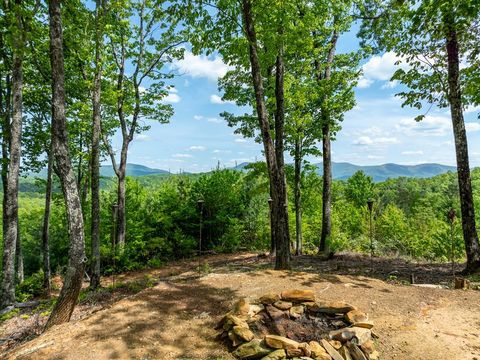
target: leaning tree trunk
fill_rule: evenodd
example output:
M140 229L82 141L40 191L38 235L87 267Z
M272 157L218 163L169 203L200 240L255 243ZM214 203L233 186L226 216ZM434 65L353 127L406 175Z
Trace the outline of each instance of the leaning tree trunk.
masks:
M5 306L14 303L15 299L15 270L16 248L18 233L18 188L21 153L22 113L23 69L23 52L24 42L23 25L20 13L16 13L16 28L13 32L12 88L12 117L9 132L10 137L8 170L4 209L4 227L5 231L3 235L3 260L2 299L1 303Z
M319 252L328 252L328 247L330 242L331 232L331 203L332 199L331 188L332 180L331 157L330 125L327 122L322 129L322 141L323 173L322 205L322 228Z
M43 281L43 285L44 293L48 296L51 291L51 274L50 263L49 240L50 215L51 211L52 184L53 166L53 154L52 147L51 145L48 153L47 176L46 184L45 197L45 206L43 222L42 233L42 242L43 264L44 277Z
M472 273L480 269L480 249L478 237L476 230L474 206L469 163L468 146L462 107L459 74L460 61L459 56L459 47L453 14L451 13L445 15L446 39L446 44L448 64L448 74L449 100L455 143L457 167L462 220L462 226L467 258L467 264L465 269L465 273Z
M300 139L296 139L295 144L294 169L295 167L294 182L295 211L296 231L296 240L295 253L297 256L302 254L302 210L301 187L302 156L301 154L302 148Z
M50 31L50 54L52 74L52 146L56 167L56 171L60 179L65 202L70 240L68 264L63 286L54 308L46 325L46 329L58 324L68 322L74 309L81 288L84 270L85 257L84 238L84 226L80 199L75 175L71 163L69 151L65 107L64 61L63 50L63 39L60 0L50 0L49 5Z
M319 248L319 252L328 252L328 248L330 244L331 232L331 191L332 178L331 151L330 116L329 111L325 105L328 98L327 94L322 100L321 112L322 120L322 128L323 172L322 208L322 230ZM334 30L331 41L326 63L323 79L328 83L331 78L332 66L334 59L338 37L338 32ZM319 75L321 80L323 75Z
M272 198L272 222L274 226L274 235L276 239L276 258L275 269L286 269L290 268L290 242L288 230L288 214L286 204L286 188L285 179L282 169L279 169L276 152L270 132L270 128L264 95L264 89L260 63L257 48L257 42L253 19L251 0L242 0L242 8L243 18L247 39L249 43L249 55L251 67L251 71L256 103L256 109L265 153L269 176Z
M92 100L93 106L92 146L91 175L91 197L92 201L91 218L91 246L92 258L91 260L92 274L90 282L90 286L93 290L100 286L100 142L101 120L101 90L102 68L102 60L101 25L101 0L96 0L95 25L95 71Z

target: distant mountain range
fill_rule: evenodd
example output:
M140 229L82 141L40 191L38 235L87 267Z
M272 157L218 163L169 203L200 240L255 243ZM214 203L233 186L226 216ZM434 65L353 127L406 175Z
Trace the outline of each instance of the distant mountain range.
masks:
M332 171L334 179L338 179L345 180L352 176L357 171L362 171L373 178L375 182L383 181L392 178L404 177L427 178L449 172L455 172L457 167L432 163L430 164L408 165L402 165L391 163L381 165L361 166L345 162L332 162ZM317 164L313 164L317 167L319 176L323 174L323 167L321 162ZM239 170L244 170L248 163L242 163L233 168Z
M442 174L450 171L455 173L456 167L437 164L401 165L392 163L380 165L364 166L360 166L345 162L333 162L332 165L333 178L343 180L347 179L356 172L361 170L366 174L370 176L377 182L383 181L390 178L406 177L423 178L427 178ZM132 176L137 177L149 175L165 175L170 174L169 171L152 168L142 165L129 163L126 170L127 176ZM115 174L111 165L102 165L100 171L102 177L114 177ZM250 163L245 162L237 165L231 169L245 171L246 166ZM29 175L46 178L46 171L45 169L38 173ZM322 175L323 172L322 163L314 164L317 168L318 174Z

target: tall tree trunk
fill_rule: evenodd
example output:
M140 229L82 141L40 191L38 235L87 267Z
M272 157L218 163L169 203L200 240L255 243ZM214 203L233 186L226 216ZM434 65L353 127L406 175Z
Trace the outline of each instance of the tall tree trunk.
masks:
M446 31L446 44L448 63L448 74L449 100L455 143L457 167L462 220L462 226L467 258L467 264L465 269L465 273L472 273L480 270L480 249L478 237L476 230L474 206L469 163L468 146L462 107L459 74L460 61L459 56L459 47L453 12L445 13L444 19Z
M119 169L119 172L117 188L117 204L118 208L117 217L117 234L116 243L118 246L118 253L122 254L124 249L126 236L126 211L125 207L126 191L126 176L125 178L126 170L126 159L125 162L121 161Z
M3 235L3 254L2 305L6 306L12 304L15 300L15 269L16 247L18 232L18 188L21 153L22 113L23 69L24 32L20 9L15 8L15 28L12 32L13 40L12 81L12 118L9 131L10 138L9 145L9 158L7 179L7 192L5 193L4 218L5 231ZM15 6L20 6L20 3L16 3Z
M294 168L295 172L294 177L294 186L295 208L296 234L296 240L295 253L297 256L302 254L302 210L301 187L302 158L302 148L300 139L296 139L295 144Z
M331 146L330 119L329 109L327 109L326 102L329 96L325 95L322 101L321 111L322 123L322 146L323 168L322 210L322 230L319 248L319 252L327 253L330 244L331 232L331 192L332 176L331 153ZM325 70L323 76L320 73L320 79L324 79L327 83L331 78L331 72L338 38L338 34L336 30L334 30L330 44L329 52L328 52Z
M17 231L16 252L16 275L17 281L20 285L24 280L24 262L22 246L21 241L20 231L20 227L17 219Z
M51 293L51 274L50 263L49 240L49 231L50 221L52 189L53 161L53 154L52 147L50 144L50 148L48 154L47 175L45 195L45 206L43 222L42 233L42 243L43 265L44 276L43 283L43 287L44 291L47 296Z
M52 145L56 166L56 170L60 179L65 202L70 240L68 264L63 286L58 299L46 325L46 329L58 324L68 322L74 309L81 288L84 270L85 257L84 236L84 224L79 193L75 176L70 159L65 109L64 59L63 52L63 39L60 0L49 0L50 33L50 52L52 75Z
M2 226L3 234L7 233L6 232L6 217L5 217L8 192L7 189L8 184L7 177L8 173L9 157L10 131L11 105L11 78L9 74L7 74L5 84L5 104L2 109L2 162L1 167L2 187L3 191L2 212ZM5 61L7 60L3 59Z
M280 164L280 170L277 161L279 153L277 147L277 153L270 133L270 129L264 95L264 89L260 63L257 48L257 42L253 19L251 0L242 0L242 8L243 18L247 39L249 43L249 53L252 77L255 95L257 112L268 170L270 183L272 190L272 218L275 230L274 235L276 239L276 256L275 269L290 269L290 242L288 228L288 214L286 205L286 189L285 178L283 170L283 164Z
M91 197L92 201L91 218L91 247L92 257L91 262L92 274L90 282L90 288L95 289L100 286L100 142L101 120L101 90L102 68L102 36L101 17L103 13L101 0L96 0L95 21L95 71L92 100L93 108L92 143L91 178Z
M322 126L322 146L323 168L323 178L322 201L322 230L319 251L324 253L328 252L328 247L330 242L331 232L331 187L332 181L331 156L330 125L329 127L328 121Z

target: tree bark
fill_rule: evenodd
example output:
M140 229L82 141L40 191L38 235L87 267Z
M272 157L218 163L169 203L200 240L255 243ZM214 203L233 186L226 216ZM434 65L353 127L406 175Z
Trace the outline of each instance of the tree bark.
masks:
M322 147L323 169L323 178L322 201L322 228L319 252L328 252L328 247L330 242L331 232L331 187L332 181L331 158L330 126L327 120L322 129Z
M270 133L270 129L264 95L264 89L261 68L257 48L258 47L253 19L251 0L242 0L242 11L245 31L249 45L249 54L252 78L255 93L256 107L266 159L269 174L270 186L272 190L272 217L275 230L274 235L276 239L276 250L275 269L290 269L290 241L288 229L288 214L286 205L286 189L285 176L283 170L283 153L280 155L280 149L283 148L283 144L279 145L275 147ZM281 81L283 86L283 61L281 59L277 70L282 72L278 77L277 81ZM283 120L283 113L277 109L276 119ZM277 99L277 108L282 105L282 100L279 96ZM283 128L283 124L277 124L276 126ZM277 159L282 159L279 165Z
M16 278L18 283L21 284L24 280L24 262L22 246L21 241L20 231L20 227L17 218L17 231L16 252Z
M91 261L92 275L90 281L90 288L95 289L100 286L100 192L100 142L101 120L101 90L102 68L102 35L101 18L103 13L101 0L96 0L95 21L95 70L92 99L93 111L92 142L91 179L91 195L92 199L91 220L91 247L92 257Z
M446 32L446 45L448 64L448 98L450 105L452 123L455 142L457 169L462 220L462 226L467 258L465 273L472 273L480 270L480 249L478 237L476 230L475 215L469 161L467 137L465 127L462 106L462 98L460 86L460 64L459 47L454 16L452 11L445 14L444 20Z
M319 248L319 252L327 253L330 244L331 232L331 191L332 177L331 154L331 142L330 123L331 119L326 104L328 97L326 93L321 104L322 130L322 147L323 169L322 209L322 230ZM324 79L327 83L331 78L332 66L335 54L338 37L338 32L334 30L330 44L329 52L328 52L325 70L323 76L320 73L320 79Z
M49 295L51 291L51 274L50 263L49 240L49 231L50 221L52 189L53 161L53 154L52 147L50 144L50 148L48 154L47 175L45 195L45 206L43 222L42 233L42 242L43 264L44 277L43 282L43 287L45 295Z
M15 20L14 29L12 29L13 45L12 74L12 116L9 131L9 156L6 192L4 195L4 223L5 231L3 235L3 258L2 299L1 303L4 307L12 304L15 300L15 269L16 247L18 232L18 188L21 154L22 113L23 71L24 30L19 8L15 8ZM16 3L15 6L19 7L21 3Z
M295 211L296 229L296 240L295 253L297 256L302 254L302 210L301 187L302 158L302 147L300 139L296 139L295 144L294 169L295 167L294 182Z
M65 109L64 59L63 52L63 39L60 0L49 0L50 35L50 54L52 74L52 146L56 165L55 169L60 179L66 208L70 243L68 264L63 286L54 308L47 322L45 329L69 321L77 300L81 288L84 270L85 255L84 240L84 227L80 197L74 172L71 163L68 144L68 138Z
M126 234L126 176L126 156L125 160L120 163L118 180L117 189L117 203L118 207L117 218L117 237L116 242L118 246L118 250L119 254L122 254L125 246Z

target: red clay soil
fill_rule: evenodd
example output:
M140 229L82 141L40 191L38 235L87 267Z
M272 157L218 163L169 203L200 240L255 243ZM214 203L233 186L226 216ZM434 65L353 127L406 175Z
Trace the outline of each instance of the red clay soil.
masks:
M132 359L186 360L191 359L207 360L233 359L225 345L214 340L216 333L213 327L239 297L254 299L269 291L278 292L291 288L313 289L318 299L346 301L368 312L375 325L376 332L380 337L376 343L382 359L461 360L480 360L480 292L471 290L455 290L415 287L384 280L405 278L417 271L417 281L436 283L449 282L449 267L438 265L412 264L399 260L376 259L374 265L375 271L369 271L370 261L361 257L341 256L325 263L314 257L296 258L294 265L295 271L272 271L267 259L262 259L253 254L212 256L204 259L209 264L202 266L203 273L194 272L196 261L185 262L149 272L157 279L157 285L117 301L105 304L104 308L80 319L54 328L34 339L6 351L0 357L10 359ZM124 281L144 276L146 272L124 275Z

